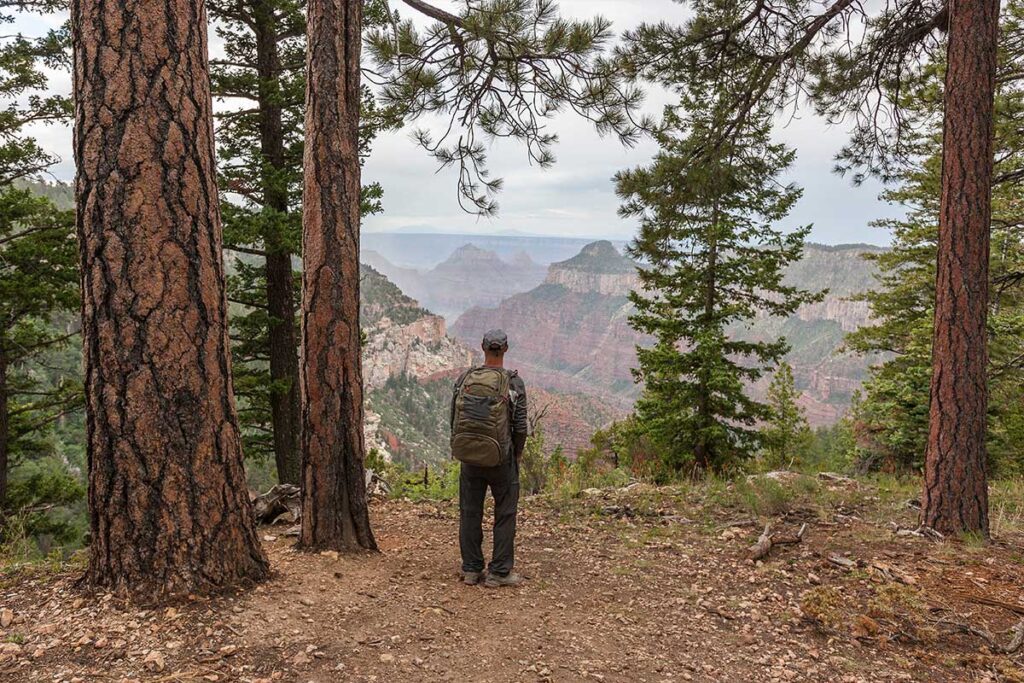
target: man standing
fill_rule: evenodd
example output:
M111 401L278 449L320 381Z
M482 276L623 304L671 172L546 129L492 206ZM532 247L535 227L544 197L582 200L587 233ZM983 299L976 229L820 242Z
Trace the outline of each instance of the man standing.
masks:
M513 572L517 509L519 496L519 463L527 437L527 401L524 383L516 371L504 369L504 356L508 349L507 335L501 330L490 330L483 337L484 365L467 370L455 384L450 416L453 457L461 462L460 487L460 546L462 561L463 580L466 585L477 585L482 579L485 587L515 586L524 579ZM492 558L485 575L482 547L482 522L485 498L488 485L495 500L495 511Z

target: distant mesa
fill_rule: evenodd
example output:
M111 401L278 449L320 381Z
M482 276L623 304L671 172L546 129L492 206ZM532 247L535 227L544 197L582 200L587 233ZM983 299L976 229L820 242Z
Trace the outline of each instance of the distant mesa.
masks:
M636 366L635 346L648 346L651 342L628 325L633 308L626 295L638 287L637 263L620 253L610 241L589 242L575 256L551 265L544 283L530 291L512 296L495 306L469 308L451 327L451 332L470 346L477 340L481 330L500 326L510 333L511 361L537 386L559 392L583 392L619 409L628 409L639 392L629 369ZM803 259L786 270L786 284L829 292L821 302L804 305L791 318L759 318L750 325L729 330L735 338L745 340L787 338L792 348L787 357L803 395L802 401L813 424L830 424L849 407L852 395L866 376L869 359L841 353L845 333L869 321L868 305L854 296L873 287L875 267L860 255L877 249L855 245L847 247L820 247L808 244ZM751 387L751 394L763 399L770 377Z
M416 269L397 266L377 250L367 249L362 250L362 259L384 274L404 291L444 317L453 320L465 310L474 306L495 306L507 297L531 289L543 281L547 270L524 253L507 261L502 259L497 253L472 243L465 243L455 249L446 259L429 269Z
M509 261L511 265L522 268L534 268L541 267L531 257L526 251L521 250L514 254Z
M576 255L569 259L551 265L545 280L546 284L559 285L575 292L594 292L610 296L625 296L639 285L636 262L621 254L610 241L602 240L587 245Z
M447 259L433 269L438 272L466 266L475 267L480 266L498 268L508 265L495 252L483 249L471 243L467 243L454 251Z
M578 254L567 260L552 264L553 268L569 269L612 274L617 273L633 273L636 268L636 262L621 254L609 240L601 240L585 245Z

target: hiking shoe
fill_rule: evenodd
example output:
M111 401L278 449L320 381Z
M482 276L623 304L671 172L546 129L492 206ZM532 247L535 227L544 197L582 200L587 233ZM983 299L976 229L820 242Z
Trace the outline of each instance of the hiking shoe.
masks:
M480 583L483 577L483 572L463 572L463 583L468 586L474 586Z
M524 577L518 574L513 573L503 576L491 573L488 573L484 582L484 586L488 588L496 588L506 586L517 586L525 581Z

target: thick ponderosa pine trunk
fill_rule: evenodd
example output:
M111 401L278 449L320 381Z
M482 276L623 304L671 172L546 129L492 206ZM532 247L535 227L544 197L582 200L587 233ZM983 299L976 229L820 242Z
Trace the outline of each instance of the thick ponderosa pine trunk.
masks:
M298 340L295 324L296 312L291 251L280 226L270 226L264 235L266 291L270 320L268 332L269 369L273 388L269 396L276 467L280 483L300 484L301 460L300 441L301 421ZM275 20L273 3L260 0L254 4L254 28L257 60L259 124L261 148L264 160L269 168L263 180L265 205L283 216L289 209L287 191L280 177L286 170L280 87L274 87L280 77L279 26Z
M943 533L972 531L988 534L987 456L986 451L987 379L987 330L989 243L993 157L993 102L998 32L999 0L978 0L951 4L946 82L941 204L938 249L929 432L926 456L922 522Z
M311 549L375 549L365 494L362 384L360 360L359 287L360 168L358 150L362 0L312 0L308 3L306 127L303 224L303 340L301 363L303 414L302 528L300 546Z
M268 576L268 564L260 546L245 482L239 432L230 378L223 263L214 160L212 108L207 67L206 14L201 0L76 0L71 4L74 32L75 152L77 164L77 225L80 242L91 545L86 582L150 601L213 590Z

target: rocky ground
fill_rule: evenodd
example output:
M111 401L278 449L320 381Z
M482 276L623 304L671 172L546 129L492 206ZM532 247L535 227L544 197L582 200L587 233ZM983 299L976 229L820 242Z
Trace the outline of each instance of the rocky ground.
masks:
M657 489L636 485L625 490L587 491L574 498L533 498L522 506L518 568L530 579L520 588L490 590L458 582L457 506L451 503L379 502L372 511L381 553L350 556L298 553L280 526L261 530L276 575L271 581L243 592L156 609L132 607L109 595L85 594L74 587L75 569L6 571L0 587L0 681L381 681L1020 681L1024 680L1023 653L999 654L1024 614L1024 565L1016 519L999 518L997 543L928 539L896 530L914 519L903 487L877 484L798 479ZM781 539L807 525L800 543L776 547L765 560L753 564L747 556L767 520Z

